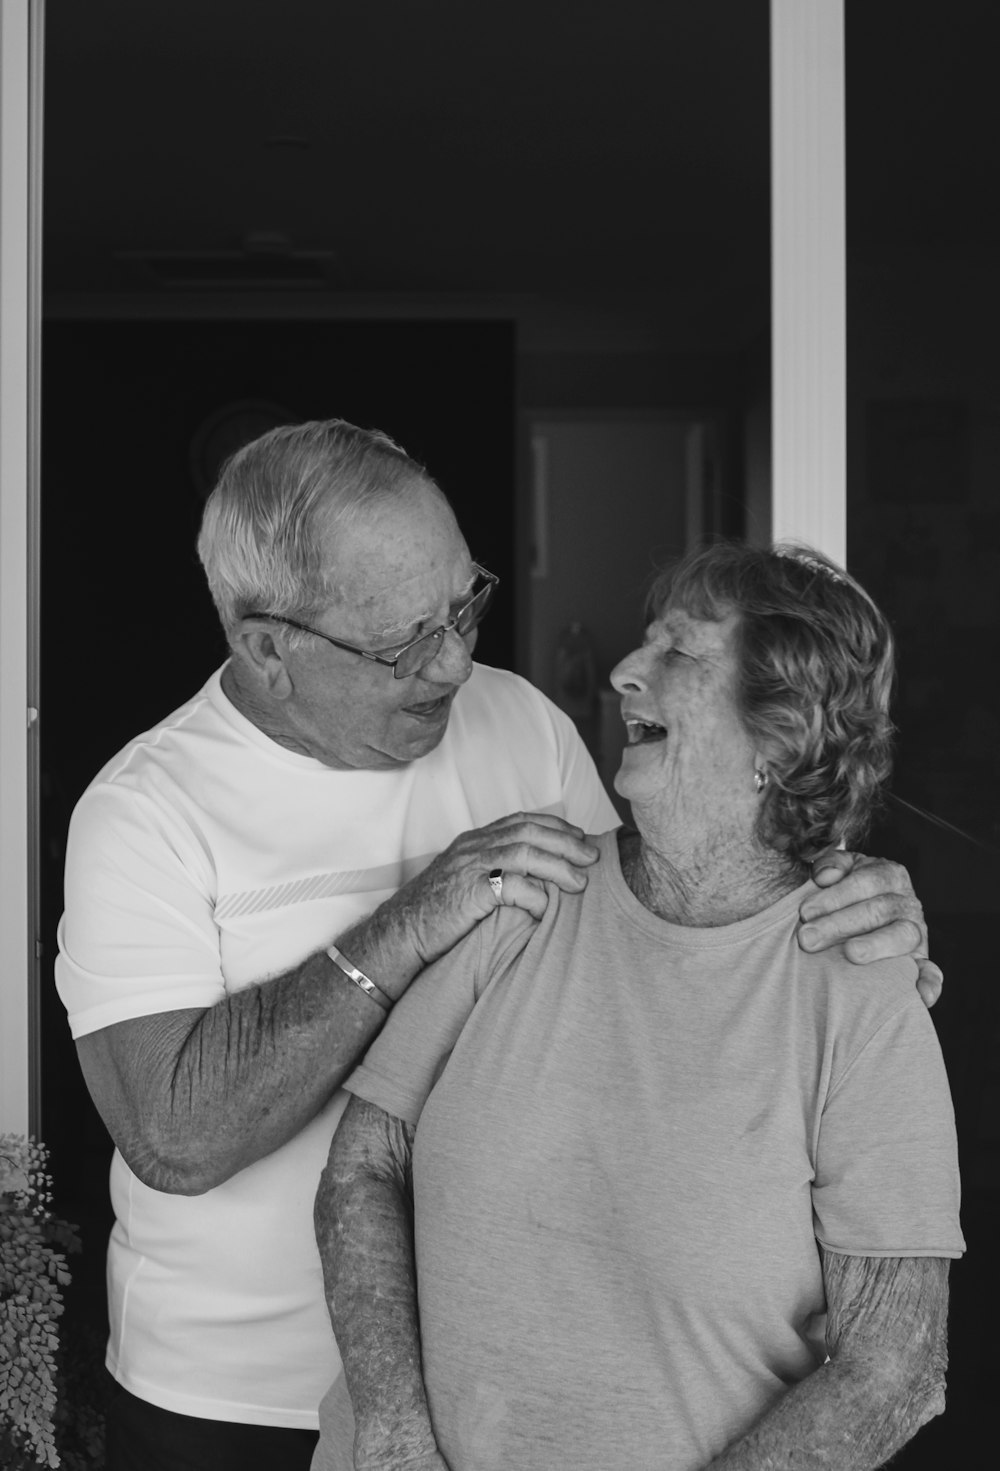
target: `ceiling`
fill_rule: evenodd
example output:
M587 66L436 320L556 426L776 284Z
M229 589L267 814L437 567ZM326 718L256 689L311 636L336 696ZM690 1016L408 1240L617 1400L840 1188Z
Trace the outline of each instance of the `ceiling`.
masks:
M455 304L505 296L579 310L581 303L665 323L673 334L710 317L766 312L768 219L767 0L622 0L282 0L47 0L44 283L48 294L170 291L197 271L237 290L251 271L286 291L338 300L450 298Z
M557 332L582 321L651 348L728 348L767 328L768 311L768 0L282 0L47 0L44 277L48 311L90 301L92 309L241 298L314 312L500 309L502 304ZM973 0L847 0L849 238L946 243L960 229L996 245L992 53L979 30L990 8Z

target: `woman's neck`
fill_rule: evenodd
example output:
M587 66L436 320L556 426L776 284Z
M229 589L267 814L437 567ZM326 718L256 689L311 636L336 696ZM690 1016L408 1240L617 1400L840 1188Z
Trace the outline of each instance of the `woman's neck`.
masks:
M620 863L626 883L639 902L658 917L679 925L708 928L728 925L762 912L801 884L807 875L804 869L786 856L755 841L735 846L731 838L705 843L681 856L656 847L639 833L623 829L619 837Z

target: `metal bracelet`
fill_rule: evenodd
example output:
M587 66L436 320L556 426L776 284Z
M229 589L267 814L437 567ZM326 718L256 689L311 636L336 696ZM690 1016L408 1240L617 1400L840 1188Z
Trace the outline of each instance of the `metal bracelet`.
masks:
M331 945L325 952L343 974L384 1011L388 1012L392 1009L393 1001L370 978L357 968L339 951L335 945Z

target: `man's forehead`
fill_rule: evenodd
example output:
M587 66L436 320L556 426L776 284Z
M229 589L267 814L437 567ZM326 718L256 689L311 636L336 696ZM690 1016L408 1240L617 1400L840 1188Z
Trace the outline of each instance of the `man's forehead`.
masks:
M447 613L441 603L431 605L425 601L422 607L409 606L401 595L395 604L394 610L391 614L384 598L382 603L387 619L374 632L381 636L406 633L428 623L439 623L465 603L471 595L478 574L470 562L466 562L464 569L456 562L456 575L464 570L465 576L457 577L454 588L447 600ZM369 611L369 617L378 618L376 602Z
M369 637L406 630L433 616L438 623L448 616L448 610L475 581L472 558L450 506L434 487L416 483L409 494L386 501L344 527L331 526L327 545L330 588L339 616L348 618L356 634Z

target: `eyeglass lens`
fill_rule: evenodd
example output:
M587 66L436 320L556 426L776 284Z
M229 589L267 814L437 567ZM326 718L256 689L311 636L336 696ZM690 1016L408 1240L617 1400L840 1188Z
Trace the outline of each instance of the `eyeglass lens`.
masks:
M400 655L394 667L395 678L404 678L416 672L435 657L443 635L443 630L438 629L424 635L406 648ZM492 599L495 583L488 581L456 615L454 627L461 637L473 630L482 619Z

